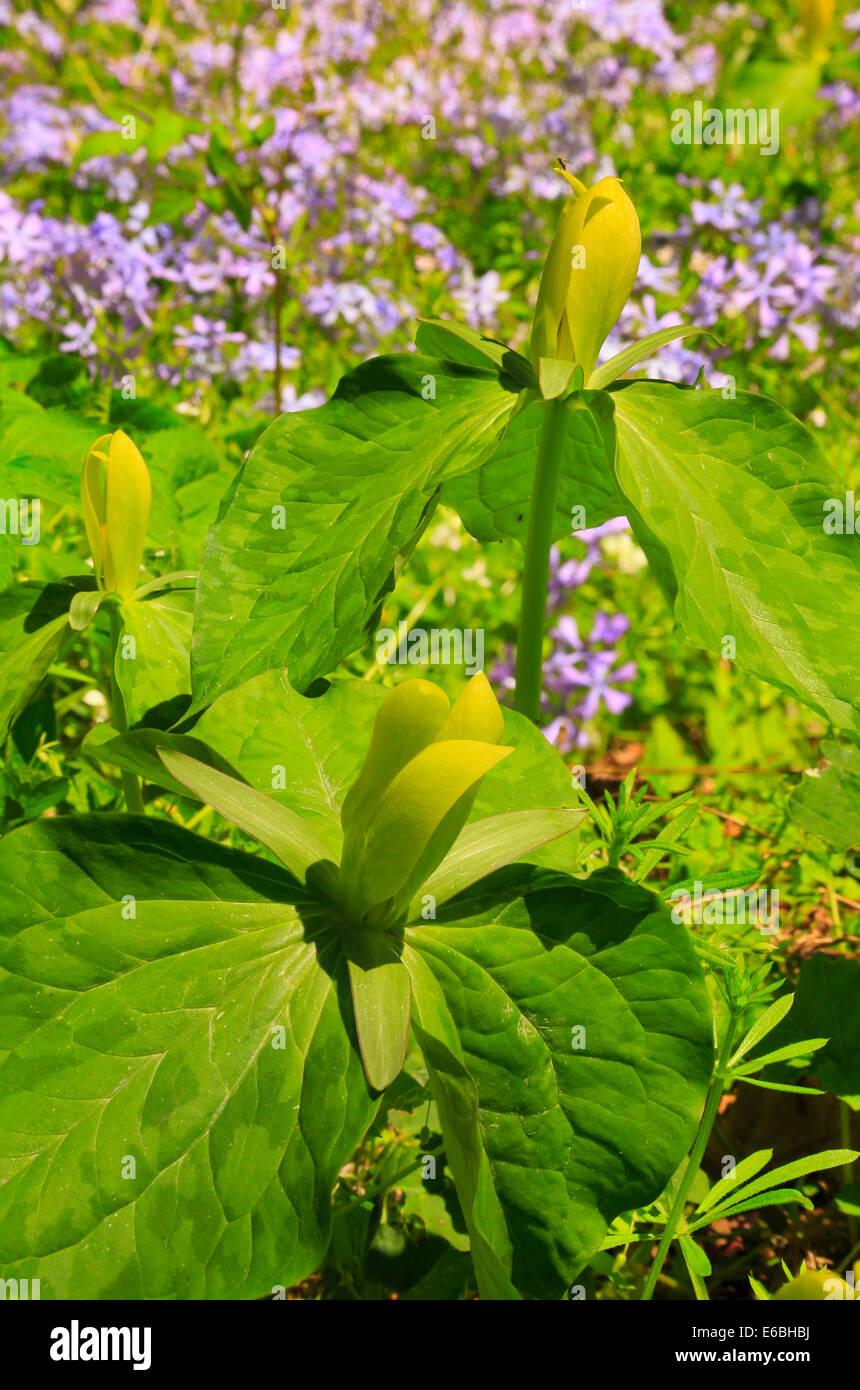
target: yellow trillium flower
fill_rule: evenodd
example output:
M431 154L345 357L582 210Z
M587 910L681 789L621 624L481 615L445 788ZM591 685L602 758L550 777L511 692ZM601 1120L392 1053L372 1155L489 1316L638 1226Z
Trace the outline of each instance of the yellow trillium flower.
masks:
M832 26L835 12L835 0L800 0L800 14L802 24L813 50L817 51L826 46L824 42Z
M146 465L138 449L122 429L98 438L89 451L82 472L81 488L84 519L99 588L108 593L117 592L124 598L131 598L137 588L151 504L151 483Z
M339 879L356 919L372 908L396 909L405 906L414 891L441 862L463 828L483 777L513 749L499 746L503 730L503 716L487 678L480 672L468 683L452 707L442 689L423 679L410 680L390 691L378 710L364 767L344 800L341 815L344 840Z
M616 177L603 178L589 189L566 170L560 161L555 168L571 185L575 195L567 199L545 262L532 326L531 354L536 370L541 357L571 361L582 367L585 386L594 370L601 347L619 317L635 282L641 253L641 234L636 210Z

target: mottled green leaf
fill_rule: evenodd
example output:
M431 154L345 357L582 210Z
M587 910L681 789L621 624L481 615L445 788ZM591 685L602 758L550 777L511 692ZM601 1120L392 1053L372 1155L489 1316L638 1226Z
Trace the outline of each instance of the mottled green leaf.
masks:
M493 456L478 469L445 484L441 500L458 512L469 531L482 542L514 537L524 546L542 421L543 402L536 401L514 416ZM573 530L593 527L624 513L624 500L620 495L610 467L614 449L611 403L599 392L581 397L583 403L568 413L568 430L562 459L553 522L553 540L561 539ZM573 507L585 509L574 517Z
M841 851L854 847L860 848L860 750L850 745L837 743L833 740L822 743L821 754L828 761L823 770L816 770L805 775L792 794L789 804L794 821L818 836L834 849Z
M94 579L84 577L43 584L36 582L14 583L0 595L0 742L4 741L12 723L30 701L71 633L68 620L70 604L80 590L95 588Z
M106 815L36 822L0 841L0 1053L8 1052L0 1065L0 1263L5 1277L40 1278L43 1299L260 1298L316 1269L327 1248L333 1183L374 1117L376 1103L368 1092L355 1040L339 938L293 879L276 865L209 844L168 822Z
M775 401L740 391L734 399L725 399L720 391L681 388L664 383L634 382L616 386L609 392L615 409L617 481L627 500L624 509L689 642L721 654L727 637L734 639L734 660L741 666L802 700L836 725L860 736L860 659L849 638L860 618L860 550L853 535L825 534L826 502L845 491L811 433Z
M291 684L302 691L369 639L402 557L409 553L433 508L442 481L479 466L493 451L516 402L517 384L494 368L470 367L413 354L374 358L347 374L326 406L282 416L261 437L245 463L208 538L199 583L194 638L195 708L266 670L287 671Z
M119 608L122 626L115 659L116 677L125 703L127 723L132 724L141 720L152 710L183 695L190 696L189 658L192 626L191 595L179 590L144 599L124 601Z
M574 1273L599 1248L609 1224L618 1214L655 1200L680 1163L696 1131L712 1066L712 1024L706 989L688 934L652 896L614 871L604 871L585 881L513 867L494 875L443 906L437 920L409 928L404 959L412 972L414 1009L448 1146L458 1125L464 1133L470 1104L477 1108L468 1145L453 1168L475 1252L477 1231L496 1257L483 1274L483 1296L505 1297L485 1290L509 1278L526 1297L559 1298ZM500 1219L508 1236L507 1246L500 1241ZM473 1200L461 1190L468 1179Z

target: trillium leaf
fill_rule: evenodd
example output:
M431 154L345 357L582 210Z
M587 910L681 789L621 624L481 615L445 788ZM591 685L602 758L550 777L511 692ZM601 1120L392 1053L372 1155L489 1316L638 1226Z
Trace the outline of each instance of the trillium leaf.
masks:
M498 448L479 469L443 485L442 501L458 512L470 533L484 542L513 536L524 546L542 421L543 403L535 400L512 419ZM611 401L598 394L583 398L588 405L569 412L553 520L552 540L569 536L572 530L594 527L624 513L625 505L613 475L614 436ZM573 522L573 507L584 508L584 520Z
M419 319L415 340L418 351L423 355L471 366L486 367L490 364L502 370L525 389L534 389L537 384L533 368L529 361L502 343L453 320Z
M179 590L153 598L124 601L120 607L122 626L114 663L117 682L121 691L128 724L137 723L159 707L183 697L190 697L191 595Z
M410 919L420 919L422 899L428 894L433 897L437 906L470 887L480 879L517 860L529 856L548 842L568 835L582 824L587 814L584 810L568 809L557 810L536 809L504 813L473 822L463 830L449 853L435 871L423 884L410 909Z
M437 491L445 479L476 468L493 452L517 401L518 384L494 367L472 367L415 355L374 358L344 376L331 400L319 409L284 415L265 432L246 461L207 540L198 588L193 655L195 708L202 708L219 694L266 670L287 670L291 684L301 691L368 640L401 561L411 550L435 506Z
M612 388L617 442L615 465L618 483L628 501L624 508L672 607L677 622L690 643L720 653L726 635L734 638L736 663L800 699L833 723L860 738L860 665L845 636L856 629L860 549L851 535L825 534L826 502L844 492L810 432L779 405L764 397L741 392L729 401L718 391L681 388L657 382L632 382Z
M382 1091L395 1079L401 1070L406 1052L411 1014L411 986L409 974L399 957L388 934L381 930L345 930L344 939L358 1038L368 1084L375 1090Z
M311 865L333 860L339 851L337 845L323 839L317 830L309 828L299 815L253 788L185 754L161 747L157 750L162 761L174 778L231 822L266 846L303 883Z
M559 1298L576 1270L597 1250L616 1215L655 1200L682 1160L696 1132L714 1059L708 994L688 935L653 896L612 869L582 881L516 866L496 874L445 904L436 921L407 928L404 958L413 980L413 1007L447 1143L468 1100L465 1078L440 1084L428 1036L462 1068L475 1087L477 1115L466 1165L472 1192L482 1183L485 1224L506 1276L526 1297ZM479 1225L466 1196L463 1209L472 1234ZM497 1231L500 1214L507 1234L507 1250Z
M0 744L4 741L12 724L36 693L49 668L59 655L71 632L68 619L70 604L81 590L96 592L93 578L82 577L43 584L33 582L15 583L0 595Z
M834 849L841 851L854 847L860 848L860 749L831 740L822 743L821 752L828 765L816 775L805 775L793 792L789 803L792 819L799 825L819 836Z
M0 842L0 996L0 1197L0 1259L5 1277L40 1278L43 1299L257 1299L303 1278L319 1265L329 1242L331 1189L376 1113L357 1047L339 933L326 927L312 901L279 866L208 843L169 823L135 817L103 815L42 820L11 833Z
M860 963L856 959L828 956L818 953L801 963L791 1012L770 1035L769 1046L786 1046L825 1034L829 1041L812 1059L808 1071L813 1081L841 1098L854 1109L860 1109ZM792 1068L781 1075L794 1081L799 1073Z

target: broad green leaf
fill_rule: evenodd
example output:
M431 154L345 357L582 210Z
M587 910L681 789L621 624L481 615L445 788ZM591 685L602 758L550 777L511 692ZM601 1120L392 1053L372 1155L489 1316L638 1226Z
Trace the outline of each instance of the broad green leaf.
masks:
M848 744L840 744L832 740L822 743L821 754L828 761L824 770L806 774L794 791L789 803L792 818L797 823L823 839L826 844L839 851L860 846L860 750Z
M180 591L173 591L154 598L127 600L120 605L122 628L115 658L116 677L125 703L127 723L132 724L141 720L153 710L190 693L189 659L192 619L190 608L191 596Z
M339 934L326 927L312 901L278 865L211 845L167 822L102 814L35 822L0 841L0 1050L9 1052L0 1064L0 1261L5 1277L41 1278L43 1299L255 1299L303 1278L319 1265L329 1241L331 1188L374 1117L378 1102L368 1093L354 1032Z
M469 367L415 354L371 359L343 377L331 401L318 409L283 415L264 433L243 466L208 538L199 580L193 652L195 708L202 708L218 695L267 670L287 671L291 684L301 691L369 640L402 558L410 552L435 505L437 491L445 479L478 467L492 453L516 403L517 384L494 368Z
M158 750L167 749L197 760L208 768L214 768L232 778L241 780L236 770L207 744L190 735L179 735L158 729L138 728L127 734L120 733L108 722L95 725L86 737L83 751L100 761L129 772L145 781L166 789L180 797L197 795L170 774Z
M228 820L267 847L300 882L304 883L310 866L332 861L337 852L337 845L323 839L317 831L310 829L299 815L257 790L185 754L160 747L159 756L173 777Z
M68 620L69 607L80 589L94 589L94 582L91 577L53 582L46 585L35 582L16 583L0 594L0 744L4 741L13 722L30 701L71 633Z
M513 536L524 546L542 421L543 403L537 400L513 417L498 448L480 468L444 485L441 500L458 512L470 533L485 542ZM600 393L585 394L568 414L568 428L554 512L552 540L570 535L572 530L594 527L624 513L625 504L612 474L614 443L611 401ZM573 507L584 509L574 519Z
M708 337L714 336L705 330L691 325L679 325L662 329L648 335L622 350L593 371L587 383L589 390L604 389L640 362L650 357L662 347L673 341L691 336Z
M697 1215L706 1212L719 1203L729 1194L734 1194L745 1181L754 1177L763 1169L773 1156L773 1149L763 1149L755 1152L739 1162L732 1173L717 1181L697 1207Z
M585 810L565 809L538 809L504 813L470 823L462 832L449 853L430 877L425 881L412 905L411 917L420 917L422 901L426 895L431 895L437 906L470 887L481 878L531 853L550 841L567 835L580 826L586 815Z
M860 961L846 957L831 957L818 952L800 965L792 1013L773 1034L772 1042L782 1045L803 1041L813 1035L826 1035L830 1041L813 1057L809 1071L813 1080L855 1108L860 1108Z
M704 982L689 938L653 896L612 870L582 881L517 867L501 871L445 904L435 922L423 922L407 929L404 959L412 974L414 1015L432 1079L442 1066L427 1040L436 1039L447 1062L445 1089L437 1077L433 1085L447 1145L457 1115L469 1108L469 1080L476 1089L477 1121L467 1167L473 1185L483 1181L488 1225L502 1212L510 1243L510 1264L496 1233L489 1241L514 1285L528 1297L559 1298L575 1270L599 1249L609 1223L620 1213L654 1201L676 1170L695 1134L713 1061L710 1013Z
M453 320L419 319L415 339L415 343L419 353L452 362L485 368L490 365L501 370L520 384L523 388L534 389L537 385L531 362L503 344Z
M401 1070L406 1052L411 1014L411 985L408 971L400 959L388 934L382 931L366 930L344 932L345 947L358 1039L368 1083L375 1090L382 1091L393 1082Z
M661 382L632 382L612 388L616 433L615 470L634 532L649 558L687 641L719 653L727 636L734 639L737 664L795 696L835 724L860 736L860 664L844 637L856 627L860 550L853 536L825 534L826 502L845 491L810 432L783 408L767 398L742 392L729 401L718 391L681 388Z

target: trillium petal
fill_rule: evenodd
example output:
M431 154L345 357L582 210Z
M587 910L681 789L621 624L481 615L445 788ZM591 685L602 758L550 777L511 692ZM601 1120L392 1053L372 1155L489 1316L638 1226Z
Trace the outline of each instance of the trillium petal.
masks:
M137 587L145 542L151 503L151 483L146 465L139 451L129 437L121 430L116 430L111 438L107 466L107 477L105 493L105 537L104 566L106 588L118 591L124 598L132 597Z
M96 578L100 585L102 581L104 528L105 524L105 473L111 436L107 434L100 437L90 449L83 467L81 481L82 508L89 547L94 563Z
M571 255L571 267L566 303L566 322L573 346L573 359L582 366L586 381L593 372L601 346L616 323L634 285L641 255L641 235L636 209L616 178L600 180L576 205L578 215L574 230L578 235L573 244L579 254Z
M641 251L641 234L635 208L616 177L603 178L589 190L560 164L556 168L574 189L575 196L567 200L545 262L532 327L530 348L533 365L538 369L541 358L573 361L582 368L586 382L593 371L601 347L618 318L635 282Z
M405 681L389 693L381 704L374 722L369 749L359 776L347 792L341 810L341 820L344 837L343 865L345 873L350 874L354 871L362 846L366 829L384 791L402 768L436 737L449 711L450 703L446 694L431 682L421 679Z
M400 771L390 784L368 829L359 874L359 888L362 901L369 906L385 902L394 897L409 879L411 872L439 826L460 800L492 768L514 750L471 740L458 739L435 743L424 749ZM439 861L450 847L450 839L439 854ZM461 826L453 830L455 839Z
M436 741L456 739L477 740L496 745L501 738L504 726L504 719L493 689L483 672L478 672L467 684L455 702L436 736Z

